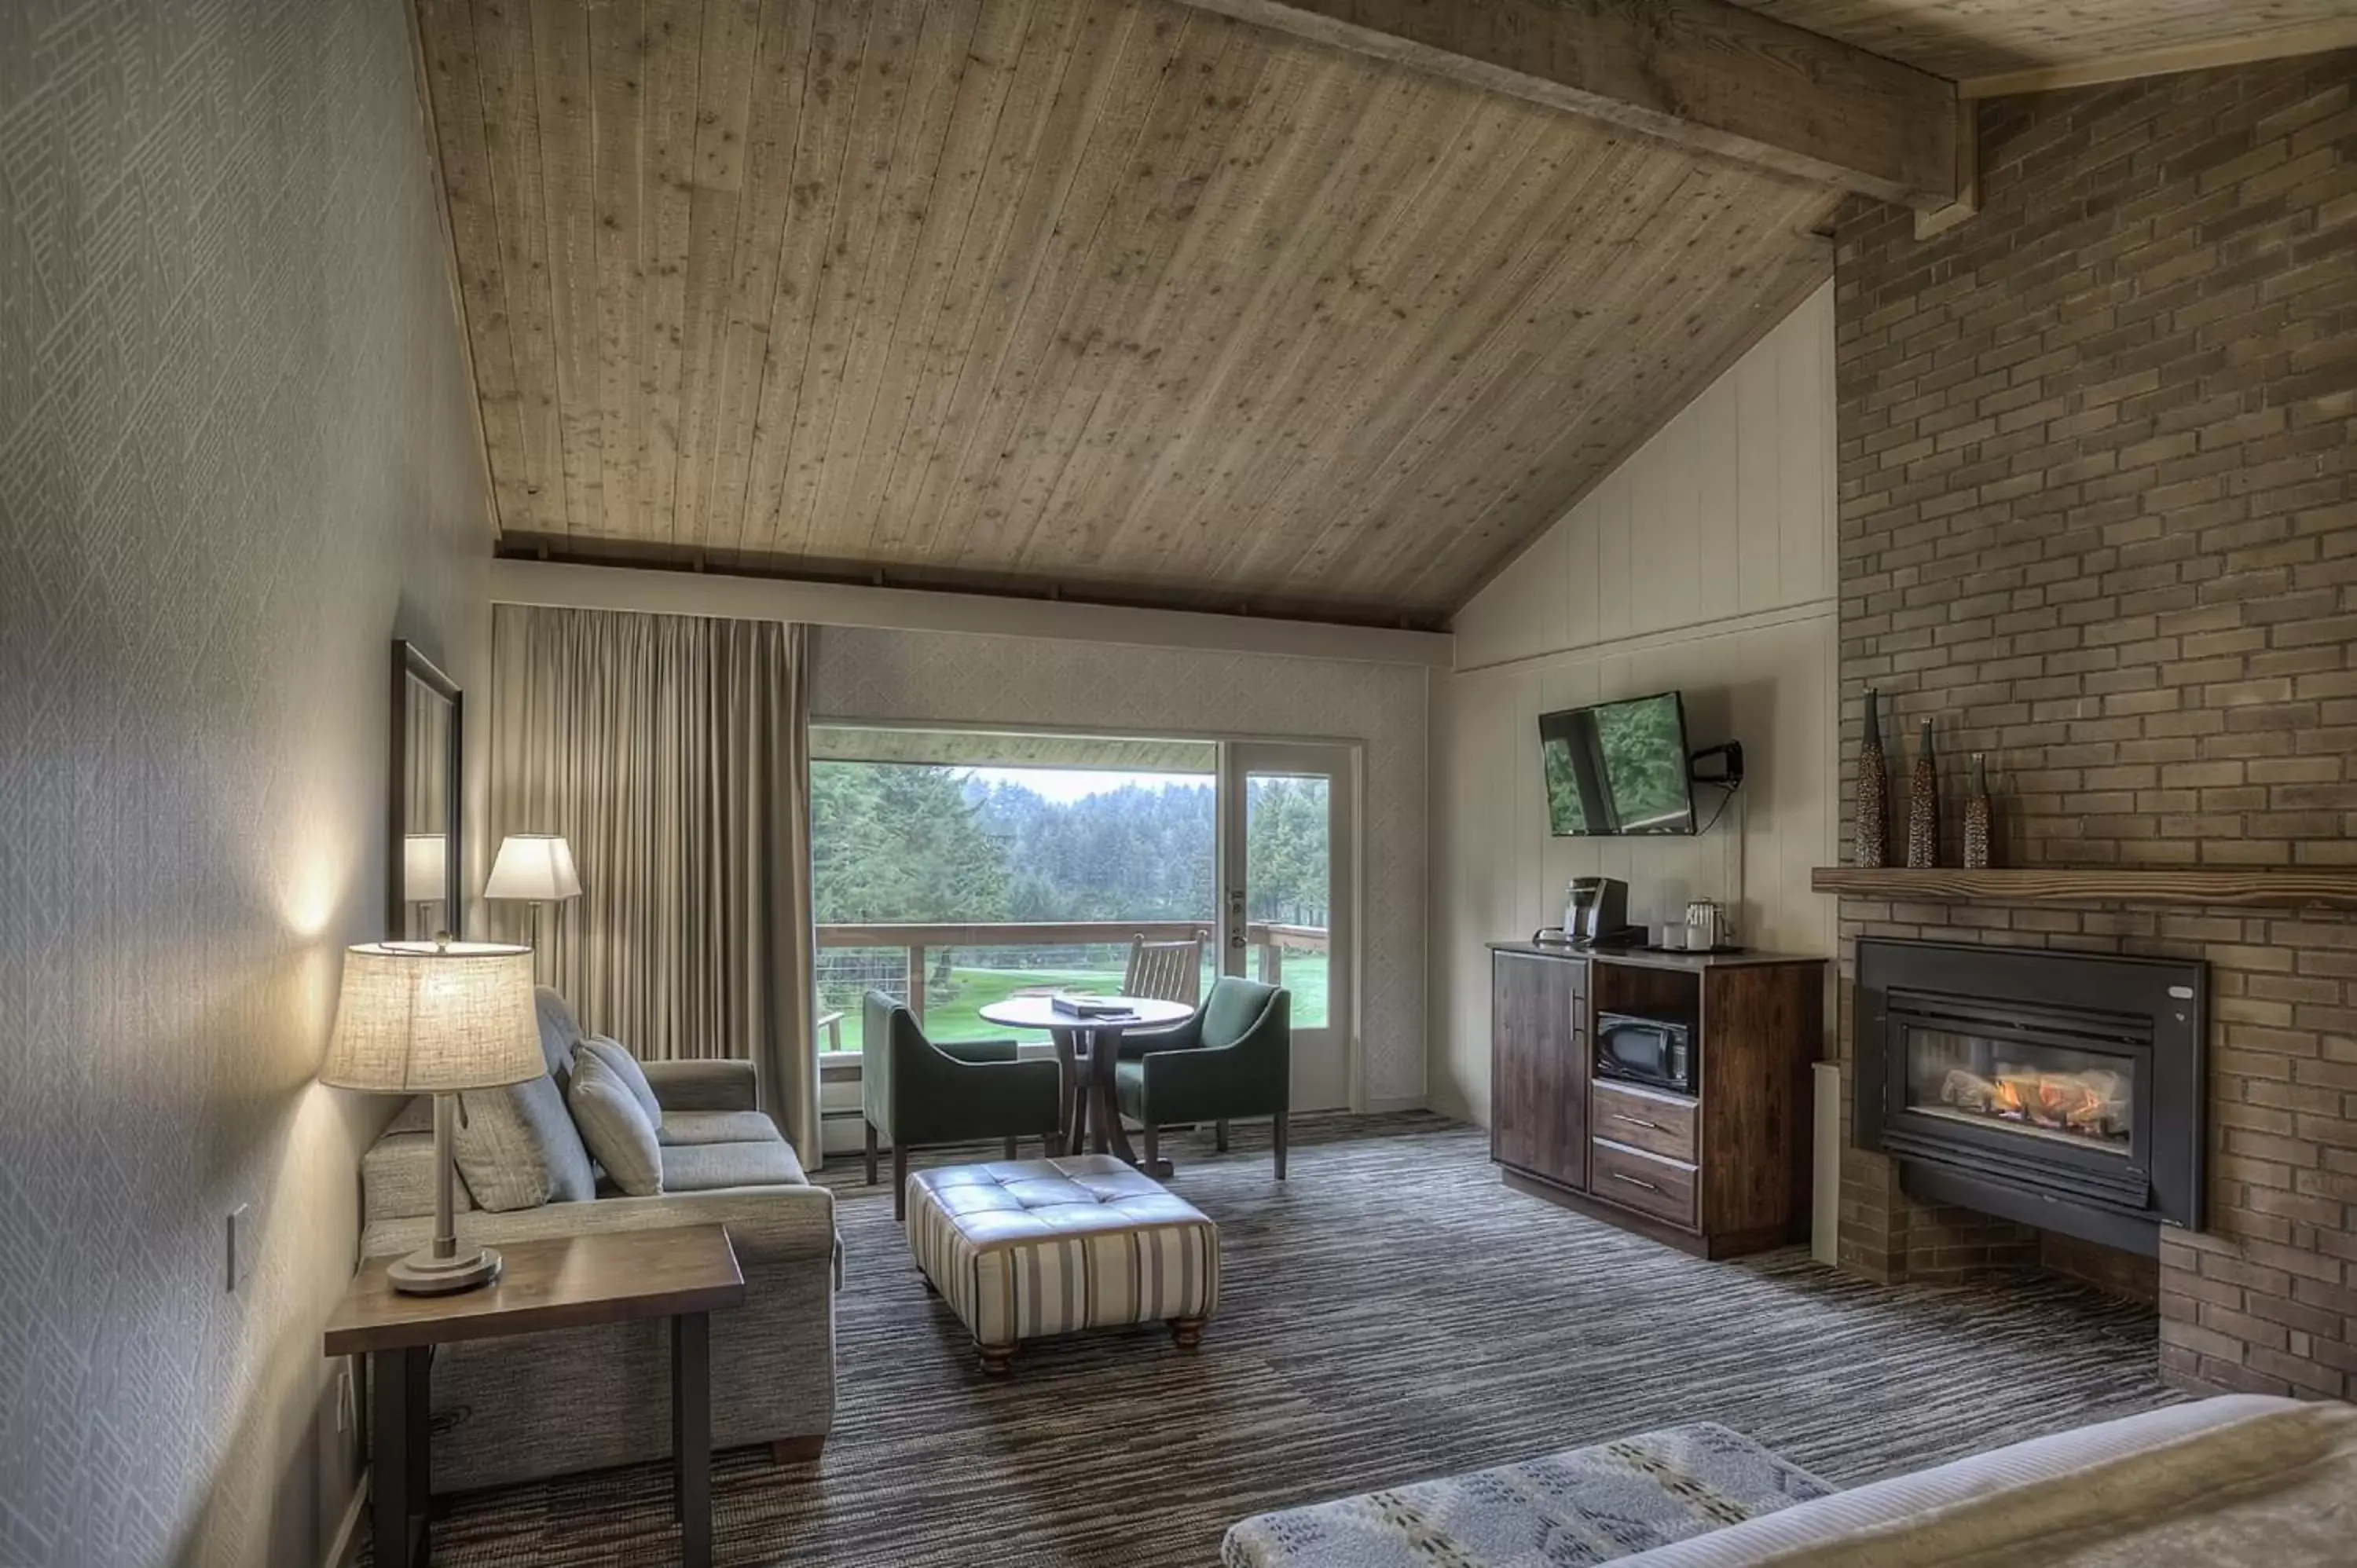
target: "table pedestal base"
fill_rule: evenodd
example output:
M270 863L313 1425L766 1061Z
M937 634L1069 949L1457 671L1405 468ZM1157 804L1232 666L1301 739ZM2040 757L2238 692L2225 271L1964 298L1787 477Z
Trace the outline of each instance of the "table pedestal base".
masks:
M1083 1017L1058 1008L1053 998L1044 994L1024 994L982 1006L983 1020L1008 1029L1043 1029L1053 1038L1067 1085L1072 1086L1062 1144L1071 1155L1092 1152L1114 1155L1134 1167L1156 1165L1151 1149L1142 1163L1120 1119L1114 1079L1124 1035L1128 1030L1169 1031L1185 1023L1196 1011L1191 1005L1151 997L1105 997L1107 1004L1123 1010L1116 1018Z
M1072 1121L1067 1138L1069 1154L1108 1153L1140 1169L1149 1163L1141 1161L1123 1124L1118 1109L1114 1078L1122 1031L1104 1027L1061 1027L1051 1030L1067 1079L1079 1085ZM1168 1175L1168 1162L1159 1162L1164 1167L1160 1174Z

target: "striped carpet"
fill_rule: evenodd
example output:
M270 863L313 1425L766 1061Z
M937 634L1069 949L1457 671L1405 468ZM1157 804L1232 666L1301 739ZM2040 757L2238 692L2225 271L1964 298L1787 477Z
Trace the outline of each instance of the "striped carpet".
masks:
M839 1302L838 1423L822 1463L780 1468L753 1452L720 1455L715 1469L719 1562L833 1568L992 1564L1211 1568L1224 1527L1248 1513L1480 1467L1684 1422L1719 1421L1842 1486L2163 1403L2152 1311L2044 1275L1965 1286L1881 1288L1818 1268L1799 1250L1734 1262L1705 1263L1500 1187L1481 1133L1426 1115L1297 1122L1289 1183L1273 1181L1264 1136L1240 1126L1232 1154L1213 1156L1207 1135L1170 1139L1177 1188L1222 1225L1225 1296L1197 1355L1177 1354L1161 1327L1025 1348L1009 1380L985 1380L958 1326L911 1271L884 1190L859 1188L856 1159L835 1165L848 1278ZM436 1563L459 1568L672 1562L666 1468L655 1466L459 1498L436 1530Z

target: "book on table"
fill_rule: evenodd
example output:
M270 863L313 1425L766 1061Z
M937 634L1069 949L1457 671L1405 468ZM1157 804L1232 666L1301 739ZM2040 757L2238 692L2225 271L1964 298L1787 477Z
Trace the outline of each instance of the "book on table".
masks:
M1058 992L1051 996L1051 1005L1055 1011L1082 1020L1110 1021L1134 1020L1137 1015L1125 1003L1098 994L1076 992Z

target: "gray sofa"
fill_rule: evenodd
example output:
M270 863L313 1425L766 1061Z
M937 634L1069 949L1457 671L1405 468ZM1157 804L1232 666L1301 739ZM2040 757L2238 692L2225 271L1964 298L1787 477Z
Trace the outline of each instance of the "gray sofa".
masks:
M595 1198L488 1211L462 1180L457 1192L458 1236L493 1245L591 1231L715 1222L726 1226L748 1288L746 1305L711 1317L712 1428L716 1448L770 1444L782 1458L814 1457L830 1429L834 1402L834 1304L838 1252L832 1191L809 1183L788 1143L757 1106L754 1069L747 1061L687 1061L642 1064L663 1112L659 1135L664 1191L658 1197L621 1197L600 1178ZM432 1369L433 1473L437 1490L468 1489L659 1458L670 1453L668 1330L649 1322L446 1346ZM363 1158L363 1255L404 1254L430 1240L433 1173L430 1104L421 1097L391 1124ZM544 988L539 995L544 1052L560 1087L583 1032L564 1000ZM576 1137L557 1100L559 1127L536 1129L536 1136Z

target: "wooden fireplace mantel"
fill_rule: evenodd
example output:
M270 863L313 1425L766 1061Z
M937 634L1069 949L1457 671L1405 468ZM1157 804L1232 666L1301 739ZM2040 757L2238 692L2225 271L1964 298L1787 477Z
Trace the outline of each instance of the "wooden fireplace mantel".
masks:
M2148 906L2357 909L2357 868L2240 869L2179 867L2061 867L1981 869L1823 866L1813 869L1810 882L1814 892L1863 897L1967 901L2066 903L2120 903Z

